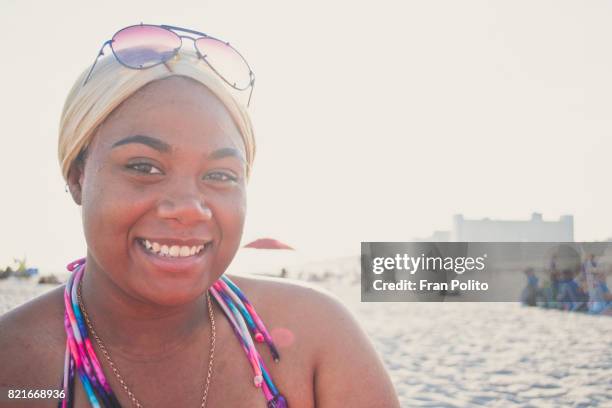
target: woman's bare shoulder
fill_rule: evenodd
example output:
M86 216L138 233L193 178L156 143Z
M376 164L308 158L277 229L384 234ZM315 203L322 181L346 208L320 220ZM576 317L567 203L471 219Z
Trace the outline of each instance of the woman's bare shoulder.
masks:
M32 385L43 385L49 381L48 374L61 368L63 336L63 296L64 286L62 285L43 294L19 306L0 316L0 376L0 386L5 385L21 386ZM59 363L60 367L55 367L52 363Z
M40 334L52 327L63 327L64 295L64 285L61 285L30 300L20 305L0 316L0 338L4 340L15 337L22 337L26 334L30 334L30 329Z
M299 337L306 339L307 346L302 348L308 355L313 372L315 401L317 406L336 407L369 407L373 406L400 407L391 381L380 358L366 334L351 312L333 295L325 290L304 283L279 279L255 278L235 278L234 280L244 291L258 310L263 310L274 325L288 328Z
M316 348L324 347L326 342L321 340L328 336L336 334L341 335L346 326L355 324L351 314L338 298L323 288L304 282L288 279L248 276L232 276L231 278L243 291L260 314L267 316L269 321L278 326L290 328L296 332L313 339L312 344Z

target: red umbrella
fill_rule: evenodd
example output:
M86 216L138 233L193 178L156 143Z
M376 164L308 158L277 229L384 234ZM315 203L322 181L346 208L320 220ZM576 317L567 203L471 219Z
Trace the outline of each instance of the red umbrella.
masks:
M278 249L295 250L290 246L275 239L269 238L261 238L256 240L245 245L244 248L265 249Z

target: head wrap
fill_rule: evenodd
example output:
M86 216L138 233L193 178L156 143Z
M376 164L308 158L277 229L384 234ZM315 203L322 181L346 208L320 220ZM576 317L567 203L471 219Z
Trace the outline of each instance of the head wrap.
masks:
M90 68L85 69L73 86L65 102L60 121L58 147L58 157L63 177L67 181L70 168L79 155L88 147L101 123L124 101L144 86L154 81L174 76L182 76L190 78L206 86L222 103L227 109L238 129L245 145L248 179L255 154L255 142L252 124L248 113L243 104L239 102L230 90L210 67L193 53L188 51L181 51L176 57L165 63L147 69L139 70L126 68L117 62L113 55L105 56L98 61L92 74L86 85L82 85Z

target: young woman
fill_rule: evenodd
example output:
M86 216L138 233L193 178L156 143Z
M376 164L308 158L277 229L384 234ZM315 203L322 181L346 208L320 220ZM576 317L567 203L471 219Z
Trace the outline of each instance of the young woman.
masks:
M96 62L78 78L66 101L60 124L59 161L73 200L81 206L87 256L69 265L72 274L66 284L0 317L0 403L7 406L112 407L399 407L391 382L368 339L344 307L327 294L295 283L250 277L229 277L223 274L239 248L246 212L245 189L255 154L253 130L245 107L234 96L235 91L252 91L254 76L243 57L227 43L195 31L166 26L142 25L124 28L104 45ZM37 390L55 390L51 398L14 399ZM112 54L100 59L105 48L112 48Z

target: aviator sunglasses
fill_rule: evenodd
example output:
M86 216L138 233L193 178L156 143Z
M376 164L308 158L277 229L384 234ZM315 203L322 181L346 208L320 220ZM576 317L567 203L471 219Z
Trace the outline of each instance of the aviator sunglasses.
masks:
M126 27L116 32L111 39L103 44L82 86L87 83L99 58L104 55L105 46L109 45L117 61L127 68L140 70L150 68L166 62L177 55L182 45L183 39L189 39L193 41L197 56L203 60L224 82L232 88L239 91L250 90L247 106L249 106L254 86L255 78L254 74L246 60L231 44L204 33L184 28L166 25L142 24ZM189 37L186 33L194 35Z

